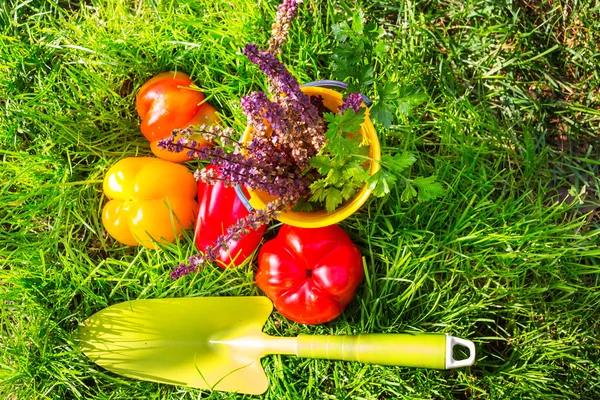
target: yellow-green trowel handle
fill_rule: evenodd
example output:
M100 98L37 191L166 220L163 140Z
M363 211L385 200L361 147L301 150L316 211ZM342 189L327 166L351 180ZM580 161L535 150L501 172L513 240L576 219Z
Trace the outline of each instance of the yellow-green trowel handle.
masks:
M471 341L456 338L448 335L430 334L364 334L353 336L333 336L299 335L297 339L296 355L305 358L313 358L337 360L356 361L373 364L443 369L463 367L473 365L475 358L475 347ZM461 360L454 360L453 349L456 345L465 346L469 351L469 357Z

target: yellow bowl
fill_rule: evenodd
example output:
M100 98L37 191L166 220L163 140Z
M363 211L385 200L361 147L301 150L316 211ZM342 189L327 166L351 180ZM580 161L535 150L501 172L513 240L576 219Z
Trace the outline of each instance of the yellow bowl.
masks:
M354 197L345 202L332 213L322 210L310 212L299 212L285 211L280 213L277 219L281 222L292 226L308 228L317 228L335 224L345 219L358 210L366 202L372 191L365 185ZM361 127L359 133L365 137L370 146L369 155L370 159L369 174L374 175L380 168L381 153L380 144L375 129L369 117L369 110L367 109L365 120ZM343 97L341 93L330 89L312 86L300 87L305 94L312 96L319 95L323 97L323 104L330 110L337 110L343 102ZM264 191L248 189L250 197L248 198L250 205L256 209L263 209L270 202L278 198ZM242 137L242 142L246 143L251 140L253 128L248 125Z

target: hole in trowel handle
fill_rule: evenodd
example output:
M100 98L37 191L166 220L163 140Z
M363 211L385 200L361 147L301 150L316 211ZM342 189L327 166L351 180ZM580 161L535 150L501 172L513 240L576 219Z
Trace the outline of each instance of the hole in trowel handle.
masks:
M464 360L469 358L470 354L469 350L466 347L462 346L455 345L453 348L453 354L452 356L455 361L459 361Z
M473 365L475 360L475 347L473 342L451 336L447 336L446 357L446 368L448 369L464 367Z

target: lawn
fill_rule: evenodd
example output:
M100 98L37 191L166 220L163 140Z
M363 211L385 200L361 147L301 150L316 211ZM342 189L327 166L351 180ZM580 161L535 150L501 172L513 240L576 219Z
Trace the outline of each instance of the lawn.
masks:
M374 81L365 92L377 102L389 82L405 95L395 102L390 126L376 125L384 153L411 151L418 157L410 172L412 176L437 176L447 194L433 201L403 200L401 188L384 197L371 199L358 212L340 224L364 255L366 278L341 318L323 325L307 326L289 321L275 311L264 328L271 335L436 332L473 340L478 355L474 367L446 371L365 365L358 363L299 359L292 356L269 356L261 360L271 384L263 399L561 399L600 399L600 18L600 7L585 2L540 0L489 1L304 0L281 58L300 82L334 78L336 37L331 27L361 14L384 29L382 53L373 56ZM155 74L176 69L189 73L227 124L241 134L246 123L239 101L243 95L267 88L262 74L241 52L248 41L265 47L278 2L269 0L87 0L3 0L0 10L0 200L0 396L5 399L226 399L259 397L196 390L123 378L98 367L79 350L75 334L78 324L104 307L130 299L200 296L261 295L254 281L256 258L242 268L223 270L212 265L197 274L173 282L170 268L195 253L192 232L158 251L120 245L106 234L101 221L103 173L122 157L150 155L149 144L140 132L135 106L136 89ZM265 241L275 235L280 225L270 225ZM200 164L189 162L192 171Z

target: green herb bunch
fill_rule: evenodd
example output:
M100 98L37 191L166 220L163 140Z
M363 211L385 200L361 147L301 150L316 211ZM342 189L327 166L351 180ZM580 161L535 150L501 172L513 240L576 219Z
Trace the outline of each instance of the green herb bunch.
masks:
M333 212L340 204L354 196L369 178L369 174L365 167L368 160L369 148L362 137L356 134L365 119L365 108L361 108L356 112L350 108L339 114L327 113L323 116L327 124L326 141L319 153L310 160L310 165L317 170L320 178L315 180L310 186L312 195L307 203L302 203L303 211L312 210L311 204L324 203L327 212Z
M318 156L313 159L312 165L327 175L312 185L315 200L324 200L326 204L337 204L348 199L352 191L366 182L374 196L385 196L395 187L402 191L401 200L406 201L416 197L420 201L427 201L441 196L446 192L435 176L410 178L410 168L416 161L416 155L410 151L394 154L383 154L380 163L381 169L370 177L366 170L358 167L366 160L367 148L349 133L354 132L357 125L364 121L365 112L353 114L333 115L325 119L330 125L327 135L328 143ZM401 85L394 81L379 82L376 70L386 60L389 47L384 29L372 21L367 21L363 10L359 9L352 13L351 19L332 25L334 44L332 55L333 67L332 78L348 83L348 90L370 94L375 100L369 110L369 118L380 125L379 134L384 134L393 124L395 116L410 117L414 108L426 101L428 96L411 85ZM336 139L334 132L339 134Z

